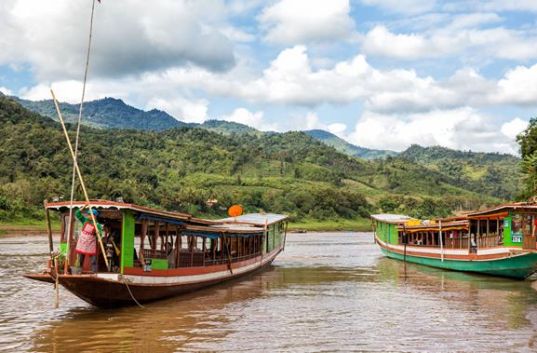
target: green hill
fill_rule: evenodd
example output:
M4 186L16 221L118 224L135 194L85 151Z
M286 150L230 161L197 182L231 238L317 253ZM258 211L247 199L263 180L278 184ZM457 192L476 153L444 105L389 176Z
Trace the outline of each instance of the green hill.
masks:
M142 130L152 130L159 131L182 126L187 126L187 124L177 120L165 112L155 109L148 111L141 110L128 105L119 99L108 98L91 101L84 103L84 118L83 123L88 126L100 128L133 129ZM12 97L27 109L56 120L57 116L52 100L34 101L20 99ZM78 120L79 108L80 104L59 103L66 122L75 122Z
M157 131L117 130L113 131L83 126L79 161L92 198L114 199L121 196L127 201L202 215L223 215L228 206L235 203L243 204L247 211L263 210L290 214L296 220L355 220L372 212L395 210L419 216L446 215L461 208L474 208L501 202L493 193L471 191L457 184L456 178L401 158L369 161L348 156L301 132L291 132L279 134L234 134L229 136L198 128L186 127ZM0 220L41 217L42 199L56 197L66 199L69 192L71 164L59 123L27 110L11 99L0 97L0 134L7 137L0 140ZM217 207L209 207L205 201L214 198L218 199Z
M401 153L399 157L405 160L413 162L443 174L453 179L455 185L477 192L481 192L502 198L509 199L514 199L521 189L520 159L512 155L495 153L483 153L458 151L438 146L430 147L422 147L417 145L413 145L405 151Z
M331 133L324 130L309 130L303 132L314 138L321 141L326 144L335 148L339 151L348 155L362 158L367 159L375 159L384 158L390 156L396 156L397 152L386 150L375 150L357 146L349 143L335 135Z
M237 134L246 134L261 135L266 133L243 124L221 120L208 120L201 124L181 122L165 112L157 110L145 111L133 107L118 99L107 98L84 103L83 125L99 128L150 130L160 131L180 127L196 127L226 135ZM373 150L355 146L324 130L305 131L310 136L349 155L368 159L383 158L397 153L391 151ZM36 101L26 100L11 96L27 109L56 120L56 112L52 100ZM67 122L75 122L78 118L79 104L61 103L62 111Z
M258 135L258 136L263 134L263 132L243 124L221 120L208 120L200 124L191 124L192 127L197 127L211 131L226 135L237 134L243 134Z

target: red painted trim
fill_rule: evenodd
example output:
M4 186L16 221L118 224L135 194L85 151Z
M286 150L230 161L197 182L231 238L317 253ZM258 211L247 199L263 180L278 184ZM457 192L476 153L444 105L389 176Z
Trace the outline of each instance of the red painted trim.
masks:
M505 218L510 214L507 211L503 212L496 213L481 215L469 216L469 219L476 220L496 219L501 219Z
M498 212L503 211L516 210L525 211L523 210L536 211L537 209L537 203L531 203L521 202L519 203L513 203L501 205L490 209L472 213L468 214L468 217L471 218Z

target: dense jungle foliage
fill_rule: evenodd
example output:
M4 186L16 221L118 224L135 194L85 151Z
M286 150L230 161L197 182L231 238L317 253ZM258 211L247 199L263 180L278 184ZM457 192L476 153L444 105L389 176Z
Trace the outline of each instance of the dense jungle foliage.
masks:
M521 170L523 177L524 184L523 195L524 198L533 198L537 196L537 118L532 118L527 129L517 136L517 142L520 144L522 161L521 166Z
M121 196L125 201L208 216L222 216L231 204L240 203L249 211L266 211L289 214L296 220L354 219L358 217L366 217L373 212L401 212L421 217L446 216L460 209L473 209L500 202L502 198L512 196L510 189L500 196L492 179L490 188L480 189L480 184L462 183L459 175L447 173L441 168L429 168L401 157L370 161L349 157L301 132L258 134L229 133L225 135L199 128L185 127L162 131L108 130L83 127L79 162L92 198L115 199ZM53 198L68 199L72 164L60 126L57 122L27 110L12 99L0 96L0 222L21 218L41 218L43 200ZM218 203L212 207L207 204L208 199L217 199Z

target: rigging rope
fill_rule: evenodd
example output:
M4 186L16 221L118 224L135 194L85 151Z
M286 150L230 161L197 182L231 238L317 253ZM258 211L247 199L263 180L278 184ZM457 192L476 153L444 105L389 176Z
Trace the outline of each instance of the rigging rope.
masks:
M94 12L95 6L95 0L92 0L92 6L90 20L89 36L83 81L81 101L79 108L78 120L77 125L74 150L74 160L72 174L72 179L70 199L69 225L68 230L68 241L66 263L65 272L67 272L67 264L70 258L70 252L72 233L72 226L71 228L73 213L74 193L76 181L76 165L78 156L79 142L80 128L81 124L84 100L85 99L86 85L90 58L92 37L93 25Z
M128 284L128 280L126 278L122 278L122 280L125 285L126 286L129 293L134 302L141 308L146 308L143 305L138 302L131 291L131 290Z

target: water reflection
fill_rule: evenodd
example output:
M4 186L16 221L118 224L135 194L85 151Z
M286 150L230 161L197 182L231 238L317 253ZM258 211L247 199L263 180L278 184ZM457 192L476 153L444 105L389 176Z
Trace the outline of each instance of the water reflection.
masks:
M505 322L508 329L518 329L531 323L523 314L526 308L537 304L537 299L535 291L527 281L520 281L488 276L451 271L447 271L414 264L409 264L384 258L378 261L379 275L386 281L390 281L398 286L410 286L414 290L424 292L454 303L471 311L478 312L482 315L493 315L487 319L496 320L497 324Z
M52 290L47 286L21 279L16 275L22 267L35 267L43 255L37 256L33 245L12 245L0 248L1 282L7 293L1 293L0 349L45 352L123 351L131 352L232 351L400 351L448 352L455 351L488 352L493 351L532 351L535 347L537 320L537 294L530 281L519 281L439 270L384 258L372 242L370 234L313 234L289 236L286 251L269 270L232 283L217 286L192 294L147 305L145 309L134 307L107 311L94 309L63 291L61 310L51 310ZM24 295L12 295L21 291Z

